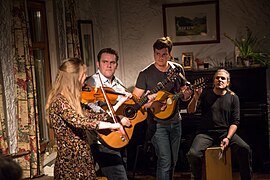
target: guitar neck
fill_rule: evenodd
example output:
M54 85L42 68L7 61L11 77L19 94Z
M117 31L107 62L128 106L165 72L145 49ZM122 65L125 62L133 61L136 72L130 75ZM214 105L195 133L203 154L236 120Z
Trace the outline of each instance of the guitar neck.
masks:
M168 78L166 78L163 82L159 82L155 88L151 90L148 94L142 97L137 104L139 105L136 107L136 110L140 109L143 105L147 103L149 99L148 98L147 96L158 92L160 90L164 88L171 80Z
M192 90L192 91L196 88L203 87L205 86L205 82L204 78L200 78L194 81L196 82L192 85L189 85L190 90ZM177 100L178 98L182 98L184 96L183 91L182 93L181 91L173 95L173 100Z
M173 100L176 100L183 97L183 92L179 92L173 95Z

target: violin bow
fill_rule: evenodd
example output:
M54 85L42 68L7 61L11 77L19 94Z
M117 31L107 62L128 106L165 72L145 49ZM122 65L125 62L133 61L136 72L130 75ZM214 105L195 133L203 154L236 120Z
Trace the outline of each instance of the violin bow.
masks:
M100 87L107 105L108 105L109 112L111 116L113 119L114 123L117 123L118 121L116 117L116 114L108 99L108 98L104 89L102 81L99 73L97 73L100 81L101 87ZM123 140L126 138L122 135L119 137ZM125 133L125 136L128 137L124 128L123 129Z

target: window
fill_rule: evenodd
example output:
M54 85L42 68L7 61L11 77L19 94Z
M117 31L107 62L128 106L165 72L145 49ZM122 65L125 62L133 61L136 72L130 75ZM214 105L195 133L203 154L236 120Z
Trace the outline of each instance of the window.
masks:
M41 146L50 140L50 134L46 123L45 114L45 110L46 96L48 92L51 87L51 80L50 65L48 48L46 18L45 1L39 1L29 0L28 2L27 0L30 31L32 43L32 50L34 59L35 73L35 77L37 89L36 95L37 94L36 100L38 109L38 117L40 136L40 140Z

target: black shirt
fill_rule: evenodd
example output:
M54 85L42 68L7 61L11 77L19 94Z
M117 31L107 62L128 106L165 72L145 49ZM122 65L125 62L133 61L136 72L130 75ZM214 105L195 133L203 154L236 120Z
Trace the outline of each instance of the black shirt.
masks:
M155 63L150 64L150 65L140 72L138 78L137 77L136 87L140 89L144 89L145 91L150 90L150 91L157 87L160 82L164 82L165 79L168 78L169 74L168 72L162 72L157 69L154 64ZM178 76L174 79L165 85L165 87L161 89L164 90L174 94L179 92L180 91L180 87L185 85L186 84L186 80L181 78ZM180 105L176 105L176 109L173 117L172 117L167 118L176 121L181 120L181 118L179 111L179 106ZM170 62L169 63L170 67L168 71L169 71L173 68L177 67L182 75L184 76L184 71L181 65L176 63ZM155 120L159 121L159 119L155 117ZM160 121L164 122L164 119ZM177 103L178 104L179 104L179 99ZM179 115L176 116L175 114L179 114Z
M200 106L202 113L202 119L200 123L199 130L220 130L224 129L228 130L229 126L233 124L239 126L240 122L240 105L238 96L234 93L230 91L227 91L225 95L221 96L217 95L213 92L213 89L204 89L203 93L201 94L200 101Z

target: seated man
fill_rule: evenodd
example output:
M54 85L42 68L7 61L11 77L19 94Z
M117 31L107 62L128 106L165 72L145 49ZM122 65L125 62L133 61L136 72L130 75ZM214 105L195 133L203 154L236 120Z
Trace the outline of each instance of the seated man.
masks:
M230 146L232 154L235 154L238 159L241 178L243 180L248 180L252 179L251 156L251 150L248 144L243 141L236 133L236 131L240 123L240 103L237 95L229 89L230 80L230 76L229 72L223 69L218 69L214 76L214 88L202 90L202 88L194 89L194 95L189 104L187 109L190 114L196 112L197 106L200 106L202 112L202 116L198 132L195 138L187 155L191 168L192 174L194 175L194 179L202 179L202 163L204 152L207 148L215 144L225 148Z

